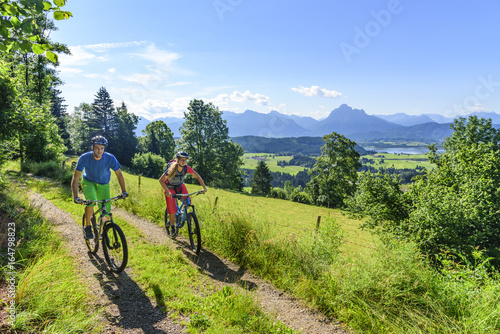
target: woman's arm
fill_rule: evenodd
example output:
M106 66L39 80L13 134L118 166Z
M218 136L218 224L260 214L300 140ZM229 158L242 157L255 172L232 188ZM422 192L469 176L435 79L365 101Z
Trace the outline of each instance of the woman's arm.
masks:
M196 171L193 170L193 171L192 175L197 179L200 184L201 185L202 185L204 189L202 191L203 193L207 191L207 188L203 180Z
M167 179L167 177L165 173L163 173L160 178L159 181L159 182L161 186L164 190L167 196L170 197L171 197L170 191L169 191L167 186L165 182Z

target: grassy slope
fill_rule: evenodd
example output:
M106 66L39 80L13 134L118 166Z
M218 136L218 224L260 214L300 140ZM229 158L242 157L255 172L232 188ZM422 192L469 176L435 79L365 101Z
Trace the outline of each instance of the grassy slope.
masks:
M373 237L369 232L358 229L362 221L347 218L341 210L314 206L297 203L285 200L255 196L249 194L210 188L206 195L194 197L193 203L211 212L216 199L217 199L216 209L223 212L248 217L257 223L266 225L271 229L271 233L275 235L294 234L301 236L315 229L319 215L322 221L329 217L339 223L346 234L343 250L347 251L361 247L373 247ZM156 179L141 177L141 187L140 192L138 187L139 177L128 173L124 173L128 191L131 195L129 201L140 202L139 208L132 209L137 214L147 218L160 225L163 224L163 215L165 208L164 196L161 187ZM117 180L113 177L111 182L113 191L118 194L120 189ZM201 190L200 185L187 185L189 192ZM124 201L121 205L127 205Z

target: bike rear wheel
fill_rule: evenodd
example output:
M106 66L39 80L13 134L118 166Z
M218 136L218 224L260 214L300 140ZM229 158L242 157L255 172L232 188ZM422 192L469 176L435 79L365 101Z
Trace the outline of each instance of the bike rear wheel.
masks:
M193 211L192 213L188 213L187 218L187 223L191 248L197 255L201 250L201 235L199 223L197 218Z
M118 225L114 223L109 223L104 226L102 243L103 245L103 250L106 261L113 272L118 273L124 270L127 264L128 260L128 249L127 244L124 233Z
M90 253L95 254L98 252L99 246L99 239L98 230L96 222L96 218L93 214L91 218L91 223L92 231L94 235L94 238L89 240L85 238L85 232L84 235L84 239L88 248ZM82 229L85 225L86 221L86 216L84 212L82 219Z

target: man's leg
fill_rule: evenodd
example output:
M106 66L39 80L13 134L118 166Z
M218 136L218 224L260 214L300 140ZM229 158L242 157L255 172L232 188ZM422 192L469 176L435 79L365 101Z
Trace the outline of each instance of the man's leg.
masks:
M97 195L97 200L102 200L111 198L110 193L110 188L109 183L104 185L98 184L97 186L96 197ZM111 214L111 202L107 202L105 205L106 207L106 211ZM109 216L107 215L105 216L104 217L104 222L110 221L109 220Z
M86 200L96 200L96 184L90 181L83 179L82 182L82 186L84 195ZM91 204L93 205L87 206L85 208L85 215L86 221L84 225L89 226L91 221L91 217L94 211L94 208L95 204Z

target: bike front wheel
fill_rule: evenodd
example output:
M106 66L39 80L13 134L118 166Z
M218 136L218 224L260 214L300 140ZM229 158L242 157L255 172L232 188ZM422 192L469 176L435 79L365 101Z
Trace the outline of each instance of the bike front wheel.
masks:
M124 270L127 264L128 260L128 249L127 244L124 233L118 225L114 223L107 223L103 230L103 238L102 240L104 256L111 270L116 273L119 273Z
M190 212L187 216L187 218L189 237L191 248L197 255L201 250L201 235L199 223L197 218L195 214Z
M95 254L98 252L99 246L99 239L98 230L96 222L96 218L95 215L92 215L91 220L91 224L93 235L94 233L94 238L89 240L85 238L85 232L84 234L84 238L87 246L90 253ZM82 229L85 225L86 223L86 216L84 212L82 219Z

